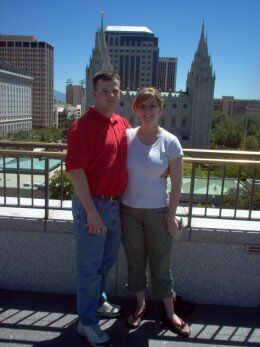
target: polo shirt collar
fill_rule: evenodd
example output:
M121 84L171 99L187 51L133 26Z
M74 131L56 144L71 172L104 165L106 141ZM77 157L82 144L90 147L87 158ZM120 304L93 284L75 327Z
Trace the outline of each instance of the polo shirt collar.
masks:
M117 122L116 115L114 112L110 120L109 118L108 118L97 111L94 105L89 107L89 113L94 116L99 120L104 123L111 123L113 124Z

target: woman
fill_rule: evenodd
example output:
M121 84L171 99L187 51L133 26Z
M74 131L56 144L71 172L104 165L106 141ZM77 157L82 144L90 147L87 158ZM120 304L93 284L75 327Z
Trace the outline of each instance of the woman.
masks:
M165 318L170 327L183 337L187 337L191 334L188 325L174 313L174 296L173 283L170 266L170 257L172 245L172 237L177 232L178 224L175 215L181 191L182 179L182 162L183 152L177 137L158 126L159 120L163 107L163 101L158 90L149 86L140 91L133 103L133 108L140 120L142 126L127 130L128 146L128 157L127 161L128 177L128 186L122 197L121 214L123 233L123 242L128 264L128 286L131 291L135 292L137 304L135 309L126 321L131 328L139 327L146 310L145 298L147 283L147 261L149 261L150 273L153 293L163 300L165 311ZM168 168L170 173L171 189L169 196L169 203L167 203L166 180L162 175Z

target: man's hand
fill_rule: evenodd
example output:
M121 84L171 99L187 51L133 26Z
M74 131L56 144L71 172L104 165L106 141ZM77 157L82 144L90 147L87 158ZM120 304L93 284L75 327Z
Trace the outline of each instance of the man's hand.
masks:
M100 216L96 208L91 195L87 178L83 170L84 169L77 169L69 171L70 173L74 189L75 192L81 203L84 207L87 214L88 224L89 233L98 235L103 236L106 232L106 228L101 217Z
M163 173L161 176L163 178L167 179L168 178L170 174L170 171L169 166Z
M99 214L97 210L95 208L95 210L87 212L88 224L89 233L91 234L95 234L101 236L105 234L107 230L106 231L106 227L104 224L102 219Z
M175 236L173 235L177 232L178 228L178 222L176 218L171 216L168 216L167 223L167 230L170 235Z

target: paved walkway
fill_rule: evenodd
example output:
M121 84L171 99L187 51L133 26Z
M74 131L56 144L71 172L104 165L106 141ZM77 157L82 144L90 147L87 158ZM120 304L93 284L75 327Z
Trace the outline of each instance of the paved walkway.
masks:
M194 311L186 318L192 329L192 333L189 339L183 339L165 328L159 319L162 313L160 302L149 302L149 310L146 319L138 330L129 332L123 317L116 320L102 320L101 325L114 338L114 347L128 347L197 346L260 346L260 308L256 309L205 305L195 305ZM76 297L72 295L63 295L40 293L33 293L1 290L0 295L0 346L15 346L19 347L30 346L44 347L63 346L70 347L87 346L85 340L76 334L75 329L77 324L76 303ZM118 298L113 301L122 304L126 315L130 311L134 301L128 299L123 300Z

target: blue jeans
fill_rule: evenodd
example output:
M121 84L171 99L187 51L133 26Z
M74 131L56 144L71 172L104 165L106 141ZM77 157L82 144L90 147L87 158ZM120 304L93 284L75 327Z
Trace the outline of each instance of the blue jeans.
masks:
M105 298L104 290L106 278L117 257L121 239L121 223L119 213L119 201L116 202L92 197L96 207L107 229L105 235L100 236L89 233L87 225L88 224L86 211L75 194L72 201L72 210L74 221L74 225L76 240L76 276L77 298L77 307L80 318L83 325L91 325L98 324L99 319L96 313L97 308L102 305Z

